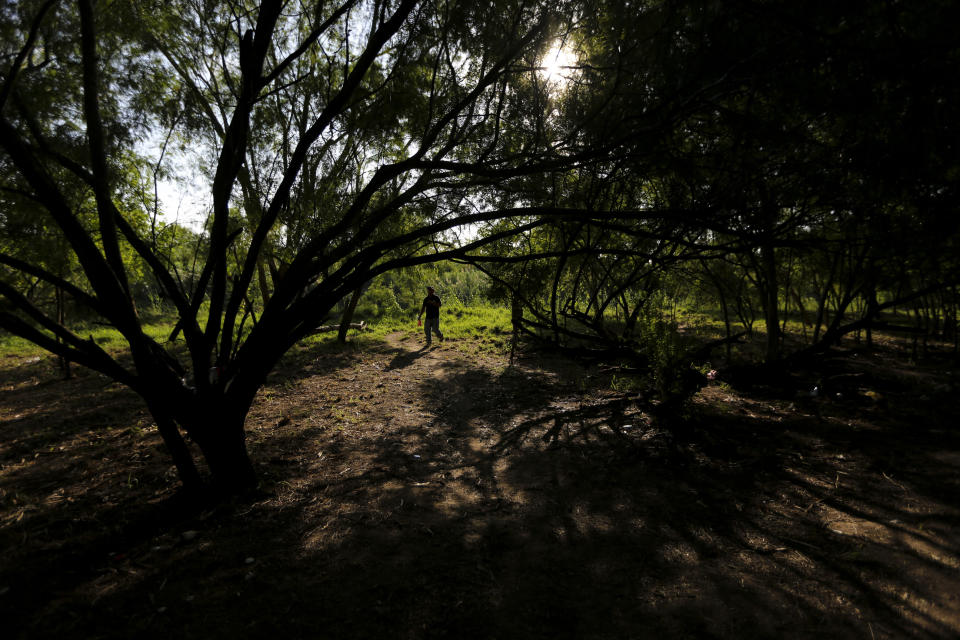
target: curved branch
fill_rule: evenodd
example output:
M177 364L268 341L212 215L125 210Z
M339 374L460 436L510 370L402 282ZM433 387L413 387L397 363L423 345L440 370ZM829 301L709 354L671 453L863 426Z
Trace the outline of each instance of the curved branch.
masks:
M252 280L259 254L267 237L289 196L294 181L300 172L309 149L338 114L347 107L351 98L384 46L398 31L416 4L416 0L403 0L391 18L379 27L371 37L366 47L337 94L326 106L312 126L306 131L299 141L279 187L254 232L242 271L236 282L225 312L220 352L231 353L235 320L244 296Z
M105 137L99 107L99 94L96 46L96 38L92 5L90 0L78 0L81 30L81 49L83 85L83 105L94 180L93 185L98 212L100 235L107 261L125 293L129 296L129 283L120 250L112 211L113 205L109 190L106 160L107 155Z
M263 85L269 85L285 71L287 67L306 52L328 28L348 11L356 4L357 0L348 0L335 11L322 23L312 30L302 44L275 67L263 80ZM321 3L318 8L323 6Z
M105 315L100 301L91 296L75 285L64 279L38 266L26 262L4 253L0 253L0 264L5 264L15 269L34 276L58 287L69 294L79 302L86 305L101 315Z
M104 314L126 335L135 330L137 325L136 316L128 297L91 236L73 213L67 200L50 175L40 163L34 150L24 139L20 132L6 119L0 115L0 144L5 150L21 175L32 187L37 199L48 211L75 253L87 278L102 301Z
M46 350L98 371L137 390L137 378L121 366L91 340L84 340L45 315L11 286L0 280L0 293L16 307L50 331L65 341L61 343L28 324L16 315L5 311L0 313L0 327L34 343Z

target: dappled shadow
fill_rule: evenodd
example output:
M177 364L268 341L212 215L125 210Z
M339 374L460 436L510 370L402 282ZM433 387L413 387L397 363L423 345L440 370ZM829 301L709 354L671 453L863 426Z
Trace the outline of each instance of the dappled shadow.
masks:
M33 635L192 637L276 633L294 638L337 637L756 637L947 638L957 634L956 524L958 434L910 429L894 411L846 420L842 405L820 406L821 418L766 399L726 406L719 396L698 406L682 459L629 396L584 388L576 370L569 378L552 371L501 368L467 357L390 367L400 353L386 349L315 379L305 376L295 389L336 395L328 417L320 408L250 443L270 494L160 525L96 532L124 516L116 510L97 514L103 523L76 522L72 548L44 548L49 557L77 557L69 580L52 578L24 596L15 580L3 603L17 605L14 623ZM270 424L269 397L252 417L255 424ZM128 620L106 629L102 620Z
M391 350L393 357L388 364L386 370L394 370L406 368L422 357L427 353L428 346L422 346L418 351L410 351L403 349L396 348Z

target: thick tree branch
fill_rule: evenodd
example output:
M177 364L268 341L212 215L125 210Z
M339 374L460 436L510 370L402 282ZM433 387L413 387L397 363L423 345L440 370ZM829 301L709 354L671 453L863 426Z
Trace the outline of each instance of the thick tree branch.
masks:
M279 186L253 235L242 270L234 285L234 289L225 315L221 347L221 353L230 353L232 349L234 323L242 301L251 282L259 255L269 232L273 227L282 208L289 199L290 190L302 167L309 149L329 125L348 105L350 100L385 45L399 30L416 4L416 0L403 0L395 13L372 34L370 40L337 94L327 105L310 128L304 134L298 142Z
M255 31L245 33L240 43L239 60L242 77L240 93L233 115L224 137L213 183L213 222L211 228L211 239L207 262L200 278L200 296L208 278L212 278L212 289L210 293L210 306L205 333L208 349L212 350L216 343L216 336L221 328L222 314L226 300L229 205L235 180L245 158L252 110L263 85L262 71L265 59L283 3L278 0L270 0L261 4ZM197 384L207 386L202 378ZM229 348L222 353L230 354Z
M0 293L16 308L20 310L55 335L60 337L64 342L60 342L38 330L14 314L4 311L0 313L0 326L14 334L24 338L51 352L100 372L137 390L137 378L121 366L96 344L92 339L84 340L47 316L7 283L0 281Z
M84 114L87 127L87 134L94 180L93 187L97 206L101 241L107 261L124 291L129 295L129 284L117 237L106 160L107 156L106 143L99 105L99 78L93 10L90 0L78 0L81 30L81 40Z
M105 316L104 310L99 300L91 296L78 287L64 279L42 268L4 253L0 253L0 264L5 264L17 270L37 277L61 289L70 295L78 302L89 307L101 315Z
M31 147L23 138L19 131L7 120L0 115L0 144L7 152L20 174L32 186L37 199L46 208L62 231L65 238L77 256L87 278L100 300L105 317L111 320L125 336L136 329L136 317L125 291L88 232L73 213L70 206L54 180L40 163Z
M546 23L541 23L521 38L477 84L470 92L453 106L425 135L417 152L406 160L390 165L381 165L338 222L315 238L301 251L291 266L283 284L274 295L273 305L282 309L299 293L312 276L314 255L334 239L355 224L356 219L379 190L391 181L413 169L413 164L423 158L446 127L485 90L499 78L501 73L511 61L542 33ZM387 205L371 215L364 226L357 232L355 245L360 244L373 233L386 218L396 211L396 207ZM247 287L252 276L255 253L270 227L264 227L265 217L257 231L242 275L237 283ZM399 203L407 201L424 188L423 183L418 180L416 186L395 201ZM276 196L271 208L278 202ZM239 299L235 306L239 309ZM338 259L334 255L331 260Z

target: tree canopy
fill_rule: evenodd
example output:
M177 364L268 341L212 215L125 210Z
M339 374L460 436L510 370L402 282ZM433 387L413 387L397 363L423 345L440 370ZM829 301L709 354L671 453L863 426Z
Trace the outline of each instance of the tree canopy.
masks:
M826 342L845 331L843 311L858 299L868 300L862 321L871 322L882 307L957 284L955 254L958 159L950 128L956 124L958 48L947 25L957 24L955 4L732 2L566 2L421 0L320 2L30 0L1 8L0 167L0 327L128 385L145 398L186 485L202 483L183 436L197 442L218 486L235 491L256 483L244 445L244 421L255 394L282 355L374 277L401 268L452 258L480 265L526 305L541 333L599 342L647 363L653 343L636 337L639 318L652 318L671 278L699 277L732 303L743 279L758 290L767 329L769 361L780 357L780 303L792 295L786 265L800 259L814 271L806 281L821 299L838 299ZM192 148L198 164L191 168L208 186L209 221L201 237L159 220L156 180L170 168L166 149L176 145ZM111 354L74 332L35 293L53 289L124 335L130 353ZM175 308L187 354L145 335L137 306L144 281ZM563 50L567 68L545 73L544 54Z

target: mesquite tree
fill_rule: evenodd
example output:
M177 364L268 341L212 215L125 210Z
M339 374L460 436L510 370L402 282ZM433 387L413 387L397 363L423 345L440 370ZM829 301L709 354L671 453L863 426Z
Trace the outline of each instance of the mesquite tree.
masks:
M404 0L347 0L341 3L245 2L113 2L52 0L3 6L4 71L0 101L0 164L3 168L3 220L28 210L74 256L77 269L60 273L9 244L0 255L0 327L129 386L145 399L186 486L204 484L184 435L197 444L216 484L225 491L241 491L257 482L245 448L244 421L256 393L281 356L322 321L333 306L382 272L454 256L543 223L535 212L491 205L494 195L513 179L561 170L598 154L546 136L543 85L537 78L539 58L572 13L569 7L521 1L489 3ZM149 209L130 197L133 165L159 166L158 158L142 161L144 139L186 140L206 152L210 215L199 273L185 281L157 242ZM28 280L48 283L119 331L129 346L129 354L108 353L59 322L21 290ZM176 308L187 356L182 362L174 351L144 333L131 285L133 266L144 267ZM462 226L506 217L521 221L498 233L454 245L448 233ZM263 308L252 306L255 291Z

